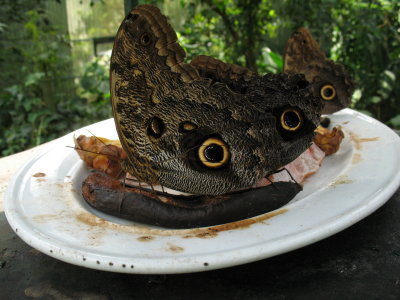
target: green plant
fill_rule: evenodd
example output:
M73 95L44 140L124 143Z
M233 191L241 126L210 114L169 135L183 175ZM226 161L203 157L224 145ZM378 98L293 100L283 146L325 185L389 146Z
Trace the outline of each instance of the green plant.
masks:
M400 115L400 107L397 102L400 97L400 87L398 83L400 71L400 3L396 1L341 1L340 5L334 10L334 14L336 22L334 29L335 43L331 52L333 57L338 57L353 73L358 85L361 96L358 101L354 101L354 107L361 110L368 111L375 117L389 124L400 128L393 118Z
M17 54L22 67L18 77L13 79L13 84L2 88L0 95L0 127L2 134L0 138L0 155L8 155L56 138L72 130L95 121L109 117L111 109L109 104L108 81L108 63L97 59L89 63L82 78L76 81L72 75L72 64L67 37L46 23L45 15L35 10L31 10L26 13L27 19L23 26L25 30L24 41L30 41L22 44L14 43L12 47Z
M400 107L397 102L400 97L400 2L383 0L321 0L311 1L285 0L180 0L186 14L178 16L180 21L178 35L179 41L188 54L187 61L200 54L209 55L227 62L242 65L260 73L271 72L276 73L282 70L282 55L287 39L292 31L300 26L308 27L327 55L334 60L344 64L357 82L357 88L353 96L352 106L377 118L391 126L400 129ZM0 10L0 61L2 71L0 75L0 155L8 155L50 140L76 128L111 116L111 110L108 80L108 56L88 62L81 75L73 74L73 63L69 38L64 28L58 28L52 24L45 8L46 0L5 0ZM177 5L170 0L139 1L139 3L155 3L176 9ZM93 0L89 3L94 6L98 3L105 5L107 1ZM99 21L88 15L88 21Z
M180 41L189 54L189 60L197 55L202 54L210 55L227 62L242 65L254 71L265 72L279 72L282 68L282 58L270 41L275 37L277 26L273 24L276 17L275 12L272 6L272 1L259 1L243 0L239 1L225 0L216 1L214 0L203 0L199 1L183 1L183 5L189 10L188 19L183 30L179 33Z
M337 1L325 0L308 1L288 0L284 1L272 0L260 0L256 1L244 0L200 0L196 1L182 1L190 12L187 23L181 32L180 40L190 54L189 59L198 54L211 55L224 61L246 66L261 73L268 72L280 72L282 67L282 54L287 40L291 32L301 26L307 27L330 58L340 63L344 64L357 83L357 89L353 96L353 108L365 112L390 125L400 129L400 107L398 103L400 96L400 2L381 0L341 0Z

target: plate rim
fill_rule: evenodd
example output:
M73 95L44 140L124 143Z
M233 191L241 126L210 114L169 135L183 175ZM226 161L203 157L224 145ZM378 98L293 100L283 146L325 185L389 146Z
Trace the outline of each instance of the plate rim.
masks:
M59 142L74 134L75 131L58 139L59 141L49 145L23 165L15 174L9 184L5 193L4 209L6 217L13 231L29 245L50 256L68 263L100 270L125 273L148 274L164 274L197 272L234 266L267 258L297 249L321 240L345 229L371 214L384 204L395 192L400 184L400 171L396 174L380 193L371 196L363 202L369 205L363 205L358 207L334 222L330 222L330 227L323 230L310 230L302 233L301 238L297 234L289 239L280 242L281 247L267 251L262 251L266 244L257 244L233 250L238 254L235 261L221 261L215 252L198 255L198 261L187 263L185 255L174 257L171 262L171 257L162 258L158 257L156 259L159 263L157 268L137 265L128 262L125 258L119 259L110 256L110 264L96 263L100 259L97 255L92 253L88 254L70 247L61 248L53 245L50 238L29 234L29 228L25 228L13 217L13 192L18 189L17 181L34 164L37 159L45 155L60 144ZM380 122L363 114L346 108L342 113L351 115L358 114L373 120L381 124L385 130L389 130L397 139L396 143L400 144L400 138L393 130ZM78 129L79 131L88 127L110 121L109 119Z

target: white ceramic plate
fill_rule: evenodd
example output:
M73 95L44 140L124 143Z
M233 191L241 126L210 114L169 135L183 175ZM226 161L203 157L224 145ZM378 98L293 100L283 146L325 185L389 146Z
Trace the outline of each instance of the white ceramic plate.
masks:
M264 215L226 225L186 230L172 230L147 226L112 217L96 211L87 205L82 198L80 191L81 182L88 172L74 150L66 147L73 144L73 133L62 138L43 153L30 161L19 171L10 184L6 194L5 205L6 216L12 228L26 243L48 255L73 264L102 270L131 273L178 273L202 271L237 265L262 259L293 250L320 240L346 228L373 212L388 200L400 185L400 139L393 131L377 121L362 114L347 109L332 115L333 124L342 126L345 133L345 138L338 153L325 159L321 169L306 181L303 191L285 207ZM74 133L90 135L86 129L97 136L117 138L113 121L110 119L84 128Z

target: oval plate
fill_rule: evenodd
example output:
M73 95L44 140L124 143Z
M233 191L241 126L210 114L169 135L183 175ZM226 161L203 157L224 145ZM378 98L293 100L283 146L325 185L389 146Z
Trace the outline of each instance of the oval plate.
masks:
M331 116L332 124L341 126L345 134L339 153L326 158L318 172L306 180L303 190L287 205L275 211L249 219L222 225L197 229L173 230L138 224L97 212L85 203L80 192L81 184L88 171L73 149L65 147L73 144L73 135L94 135L113 139L117 138L114 123L111 119L83 128L60 139L21 168L11 182L6 193L5 210L8 221L15 232L28 244L46 254L66 262L90 268L116 272L158 274L196 272L237 265L263 259L299 248L325 238L350 226L373 212L387 201L400 185L400 139L392 130L372 118L349 109L345 109Z

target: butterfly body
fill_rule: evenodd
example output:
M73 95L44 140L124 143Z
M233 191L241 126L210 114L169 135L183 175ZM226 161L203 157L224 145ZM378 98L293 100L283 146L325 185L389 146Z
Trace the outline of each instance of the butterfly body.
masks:
M176 34L158 9L149 5L140 5L125 18L117 34L111 61L110 80L114 119L121 143L128 155L124 168L138 179L151 184L158 184L188 193L215 195L250 186L265 176L293 160L311 144L314 130L319 121L321 106L302 75L270 74L262 76L238 72L229 72L237 75L226 82L202 76L195 65L183 63L185 53L177 42ZM231 70L229 66L220 65L222 69Z

